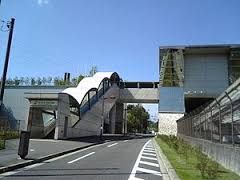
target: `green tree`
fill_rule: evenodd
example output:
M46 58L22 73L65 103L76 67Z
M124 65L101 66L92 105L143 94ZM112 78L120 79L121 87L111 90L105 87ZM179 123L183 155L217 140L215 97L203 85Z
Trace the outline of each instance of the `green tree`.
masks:
M80 74L77 79L77 85L85 76Z
M30 83L30 78L29 77L25 77L24 79L24 83L25 85L29 85Z
M20 81L17 76L12 80L14 81L14 85L17 86L19 86L20 82Z
M42 79L42 85L46 85L47 81L47 79L48 78L44 77Z
M36 85L36 81L34 77L31 77L31 86L32 86Z
M20 77L19 81L19 85L24 85L24 77Z
M36 81L37 85L40 86L42 85L42 81L40 77L38 77Z
M53 78L50 76L47 78L47 82L49 86L50 84L51 86Z
M135 132L146 133L147 131L148 124L149 114L143 107L144 106L138 105L128 105L127 110L128 128L128 132Z
M99 71L98 70L97 66L93 65L95 66L92 66L91 70L89 72L89 76L93 76L95 74L97 74L95 73Z

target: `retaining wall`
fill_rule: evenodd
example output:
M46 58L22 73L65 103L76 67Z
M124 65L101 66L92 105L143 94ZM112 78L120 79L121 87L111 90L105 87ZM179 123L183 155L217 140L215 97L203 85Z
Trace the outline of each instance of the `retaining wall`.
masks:
M214 160L221 164L222 165L226 168L240 175L240 146L232 146L234 145L215 143L207 140L195 138L187 136L181 135L183 134L178 134L178 136L182 138L193 146L198 147L206 154Z

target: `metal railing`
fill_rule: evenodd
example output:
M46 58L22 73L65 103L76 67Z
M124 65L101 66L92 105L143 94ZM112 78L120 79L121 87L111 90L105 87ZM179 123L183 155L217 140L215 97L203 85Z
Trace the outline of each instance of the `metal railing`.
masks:
M204 107L201 107L186 115L177 121L178 133L188 136L205 139L210 141L235 145L240 144L240 78L233 84L224 92L216 99L210 104Z

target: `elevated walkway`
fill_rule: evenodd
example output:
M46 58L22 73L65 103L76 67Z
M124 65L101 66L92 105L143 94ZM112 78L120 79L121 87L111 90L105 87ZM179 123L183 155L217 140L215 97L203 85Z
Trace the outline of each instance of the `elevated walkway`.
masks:
M102 133L120 134L126 131L125 121L123 117L124 108L123 103L158 103L159 101L158 82L122 82L119 76L116 72L98 72L92 77L86 77L79 83L77 87L72 87L65 89L58 93L27 93L25 97L30 101L30 108L28 121L26 129L31 129L32 133L31 132L32 137L45 137L54 136L55 139L61 139L88 136L98 136Z

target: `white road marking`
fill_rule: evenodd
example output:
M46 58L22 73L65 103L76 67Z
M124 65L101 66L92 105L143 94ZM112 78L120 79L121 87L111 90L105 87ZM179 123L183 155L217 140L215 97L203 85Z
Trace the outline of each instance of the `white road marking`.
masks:
M48 162L46 163L51 162L58 160L72 155L78 153L91 149L96 147L105 145L105 143L103 144L101 144L93 146L83 149L77 151L67 154L61 156L48 160L47 160L43 162Z
M136 177L132 177L127 180L145 180L137 177Z
M127 142L129 140L125 140L122 142Z
M145 148L144 151L155 152L155 150L153 149Z
M147 148L150 147L150 148L154 146L151 144L150 144L146 146Z
M107 147L111 147L117 145L119 143L116 143L112 144L107 146Z
M150 152L151 153L156 152L152 150L145 150L145 149L142 151L146 152Z
M142 153L144 149L148 144L151 140L150 140L146 142L141 150L135 163L131 173L128 179L128 180L132 180L137 179L135 177L138 166L141 158Z
M141 161L138 163L148 165L150 166L159 167L159 164L145 161Z
M35 164L24 167L24 169L31 169L42 165L46 163L38 163L36 164Z
M139 171L147 173L156 175L161 176L163 175L158 171L147 169L143 168L139 168L138 166L137 171Z
M36 151L34 149L30 149L30 152Z
M142 158L150 160L157 160L157 158L149 157L144 156L140 157Z
M95 152L92 152L90 153L78 158L68 162L68 164L70 164L85 158L93 154L95 154Z
M9 172L8 172L0 174L0 179L5 177L8 176L21 172L19 171L11 171Z
M151 153L147 153L143 152L142 155L145 155L152 156L156 157L156 154Z
M29 168L28 166L21 169L17 171L12 171L0 174L0 179L4 177L12 175L23 171L27 169L28 167L29 169L34 167L34 166L36 167L42 165L46 163L52 162L66 157L70 156L74 154L88 150L96 147L105 145L109 143L110 142L105 143L96 145L86 148L70 153L54 158L47 160L42 163L39 163L32 165L31 164ZM22 158L17 158L20 159Z
M56 143L62 141L60 140L46 139L30 139L30 141L34 141L47 142L55 142Z

